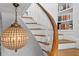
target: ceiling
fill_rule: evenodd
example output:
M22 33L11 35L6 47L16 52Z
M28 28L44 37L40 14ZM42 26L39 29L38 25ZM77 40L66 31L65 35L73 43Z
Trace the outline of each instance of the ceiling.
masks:
M10 3L0 3L0 12L9 13L15 14L13 13L15 13L15 9L13 5ZM26 11L31 4L32 3L19 3L20 5L18 8L18 14L21 15Z

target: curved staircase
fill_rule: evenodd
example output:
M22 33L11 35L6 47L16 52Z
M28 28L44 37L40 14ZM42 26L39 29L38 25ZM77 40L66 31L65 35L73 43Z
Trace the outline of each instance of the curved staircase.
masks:
M30 31L37 41L41 47L44 54L45 54L45 55L49 52L47 51L46 50L49 45L49 42L47 42L47 38L46 31L47 30L49 29L45 29L45 26L37 23L37 22L34 21L32 17L25 16L21 18L24 23Z
M41 47L44 54L45 55L54 56L58 55L58 32L56 24L52 16L51 15L41 4L37 3L37 4L47 16L48 17L50 22L53 29L53 30L46 28L46 26L45 25L39 24L32 18L34 17L30 17L26 15L27 16L22 16L21 18L24 23L30 31L37 41L38 43ZM50 32L54 35L51 37L51 35L47 35L46 33L47 31ZM48 38L48 37L54 38L52 40L54 41L49 41ZM54 33L52 33L52 32L53 32Z

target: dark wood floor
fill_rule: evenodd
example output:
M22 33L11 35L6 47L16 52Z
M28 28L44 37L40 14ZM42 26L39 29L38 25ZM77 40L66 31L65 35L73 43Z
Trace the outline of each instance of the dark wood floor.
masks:
M72 49L67 49L59 50L58 53L59 56L79 56L79 49L75 48L70 48Z

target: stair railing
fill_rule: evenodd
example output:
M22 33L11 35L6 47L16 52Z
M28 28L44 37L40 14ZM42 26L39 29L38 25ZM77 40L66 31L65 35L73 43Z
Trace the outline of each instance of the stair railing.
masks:
M53 30L52 29L53 33L53 36L52 47L51 51L48 53L48 56L57 56L58 54L58 31L57 26L52 15L39 3L36 4L44 11L44 12L48 17L51 23Z

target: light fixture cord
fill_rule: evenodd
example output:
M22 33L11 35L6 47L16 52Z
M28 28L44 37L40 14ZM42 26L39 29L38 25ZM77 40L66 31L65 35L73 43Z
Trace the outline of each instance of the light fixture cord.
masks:
M15 21L17 24L17 7L15 7Z

